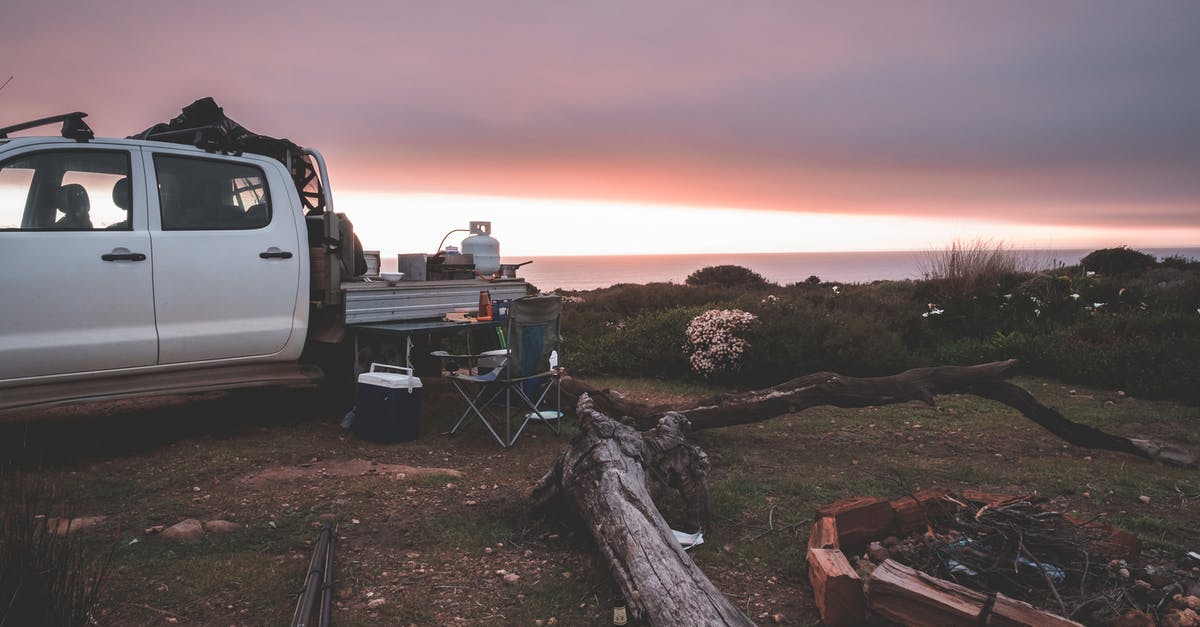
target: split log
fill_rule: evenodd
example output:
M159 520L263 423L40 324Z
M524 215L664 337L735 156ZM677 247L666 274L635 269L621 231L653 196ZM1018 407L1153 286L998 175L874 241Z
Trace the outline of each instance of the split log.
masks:
M809 579L813 589L815 603L823 623L830 627L842 627L862 624L865 618L865 600L861 579L840 550L834 549L808 548L807 559Z
M1068 619L1051 613L1035 609L1029 604L1009 598L1002 594L996 593L992 608L986 619L986 625L1000 627L1081 627L1080 623Z
M868 579L866 587L868 606L872 611L889 620L905 625L934 625L972 627L982 624L979 619L988 600L985 595L956 584L920 572L889 559L879 564Z
M975 627L982 625L994 625L1008 627L1083 627L1078 623L1051 613L1038 610L1027 604L999 594L986 595L907 567L892 560L885 560L873 572L866 585L867 606L880 616L903 625L919 626L936 625Z
M569 394L587 393L598 410L648 429L667 411L676 411L688 419L694 430L747 424L823 405L850 408L886 405L916 400L933 405L935 395L951 393L973 394L1008 405L1047 430L1071 444L1087 448L1115 451L1176 466L1197 467L1197 453L1174 444L1116 436L1070 420L1057 411L1041 403L1022 388L1002 380L1015 372L1018 361L1010 360L967 366L943 366L913 369L885 377L857 378L829 372L816 373L760 390L712 397L678 406L653 405L636 402L611 391L595 389L583 381L569 377L563 377L563 390Z
M654 428L642 433L597 411L585 393L576 405L581 431L547 474L540 480L534 492L535 501L543 505L560 496L585 521L635 617L651 625L750 625L754 624L717 589L682 548L653 502L651 491L674 485L683 495L691 519L706 515L707 491L705 476L708 461L701 450L684 442L689 421L677 413L667 413Z
M865 546L867 540L897 534L894 511L889 501L871 496L839 501L822 507L817 510L817 518L832 517L835 521L839 545L859 547Z

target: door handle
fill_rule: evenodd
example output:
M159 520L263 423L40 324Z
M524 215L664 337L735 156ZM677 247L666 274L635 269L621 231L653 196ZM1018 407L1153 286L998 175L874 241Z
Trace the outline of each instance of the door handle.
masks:
M108 253L100 255L103 261L143 261L147 258L145 254L142 253L126 252L124 253Z
M259 253L259 257L265 259L277 258L284 259L291 259L294 253L287 251L282 251L273 247L265 251Z

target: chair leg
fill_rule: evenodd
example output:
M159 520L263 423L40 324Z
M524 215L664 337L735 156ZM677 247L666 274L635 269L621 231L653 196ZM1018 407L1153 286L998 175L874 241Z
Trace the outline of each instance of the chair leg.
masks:
M529 398L521 387L517 387L516 391L524 402L528 410L522 423L517 432L517 437L522 433L530 421L538 420L548 428L556 435L561 435L561 388L557 385L559 381L552 379L540 393L535 401ZM552 420L543 415L544 410L539 407L548 394L552 386L556 389L556 419Z
M468 404L468 408L450 431L450 435L456 435L461 429L472 413L481 421L496 441L504 448L508 448L512 444L501 437L491 424L484 412L488 403L495 399L495 394L482 403L479 402L489 388L482 386L477 394L473 397L456 381L452 381L456 389Z
M470 394L468 384L457 380L451 381L468 406L450 431L450 435L456 435L473 415L481 421L495 440L504 448L512 447L531 421L536 420L541 422L556 435L561 435L561 388L557 379L551 378L547 385L536 395L536 401L526 393L521 381L504 383L498 387L494 383L481 385L476 393ZM539 408L550 393L551 386L555 391L555 417L543 415L550 410ZM504 426L502 436L498 430L499 424L493 426L492 421L501 418L493 413L500 408L488 409L494 404L498 405L502 394L503 398ZM514 432L512 424L514 407L525 415Z

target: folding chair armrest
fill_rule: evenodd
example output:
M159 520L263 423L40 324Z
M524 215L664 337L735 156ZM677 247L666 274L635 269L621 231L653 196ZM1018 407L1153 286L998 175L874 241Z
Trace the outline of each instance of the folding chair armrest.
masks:
M442 350L430 352L431 356L439 358L450 358L473 359L477 359L483 356L478 354L452 354Z

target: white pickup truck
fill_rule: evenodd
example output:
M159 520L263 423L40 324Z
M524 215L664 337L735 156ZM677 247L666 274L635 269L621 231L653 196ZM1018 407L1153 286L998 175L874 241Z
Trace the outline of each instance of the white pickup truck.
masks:
M36 408L77 401L319 381L333 371L345 380L370 359L404 360L404 329L454 310L475 309L481 289L498 299L524 296L527 285L519 279L400 282L392 285L355 278L354 239L343 216L334 212L325 165L319 153L287 142L255 154L253 140L245 151L228 146L229 130L184 128L179 118L142 134L169 140L95 139L79 112L0 129L0 313L0 420L18 420ZM62 137L7 137L12 131L63 121ZM262 139L229 122L248 137Z

